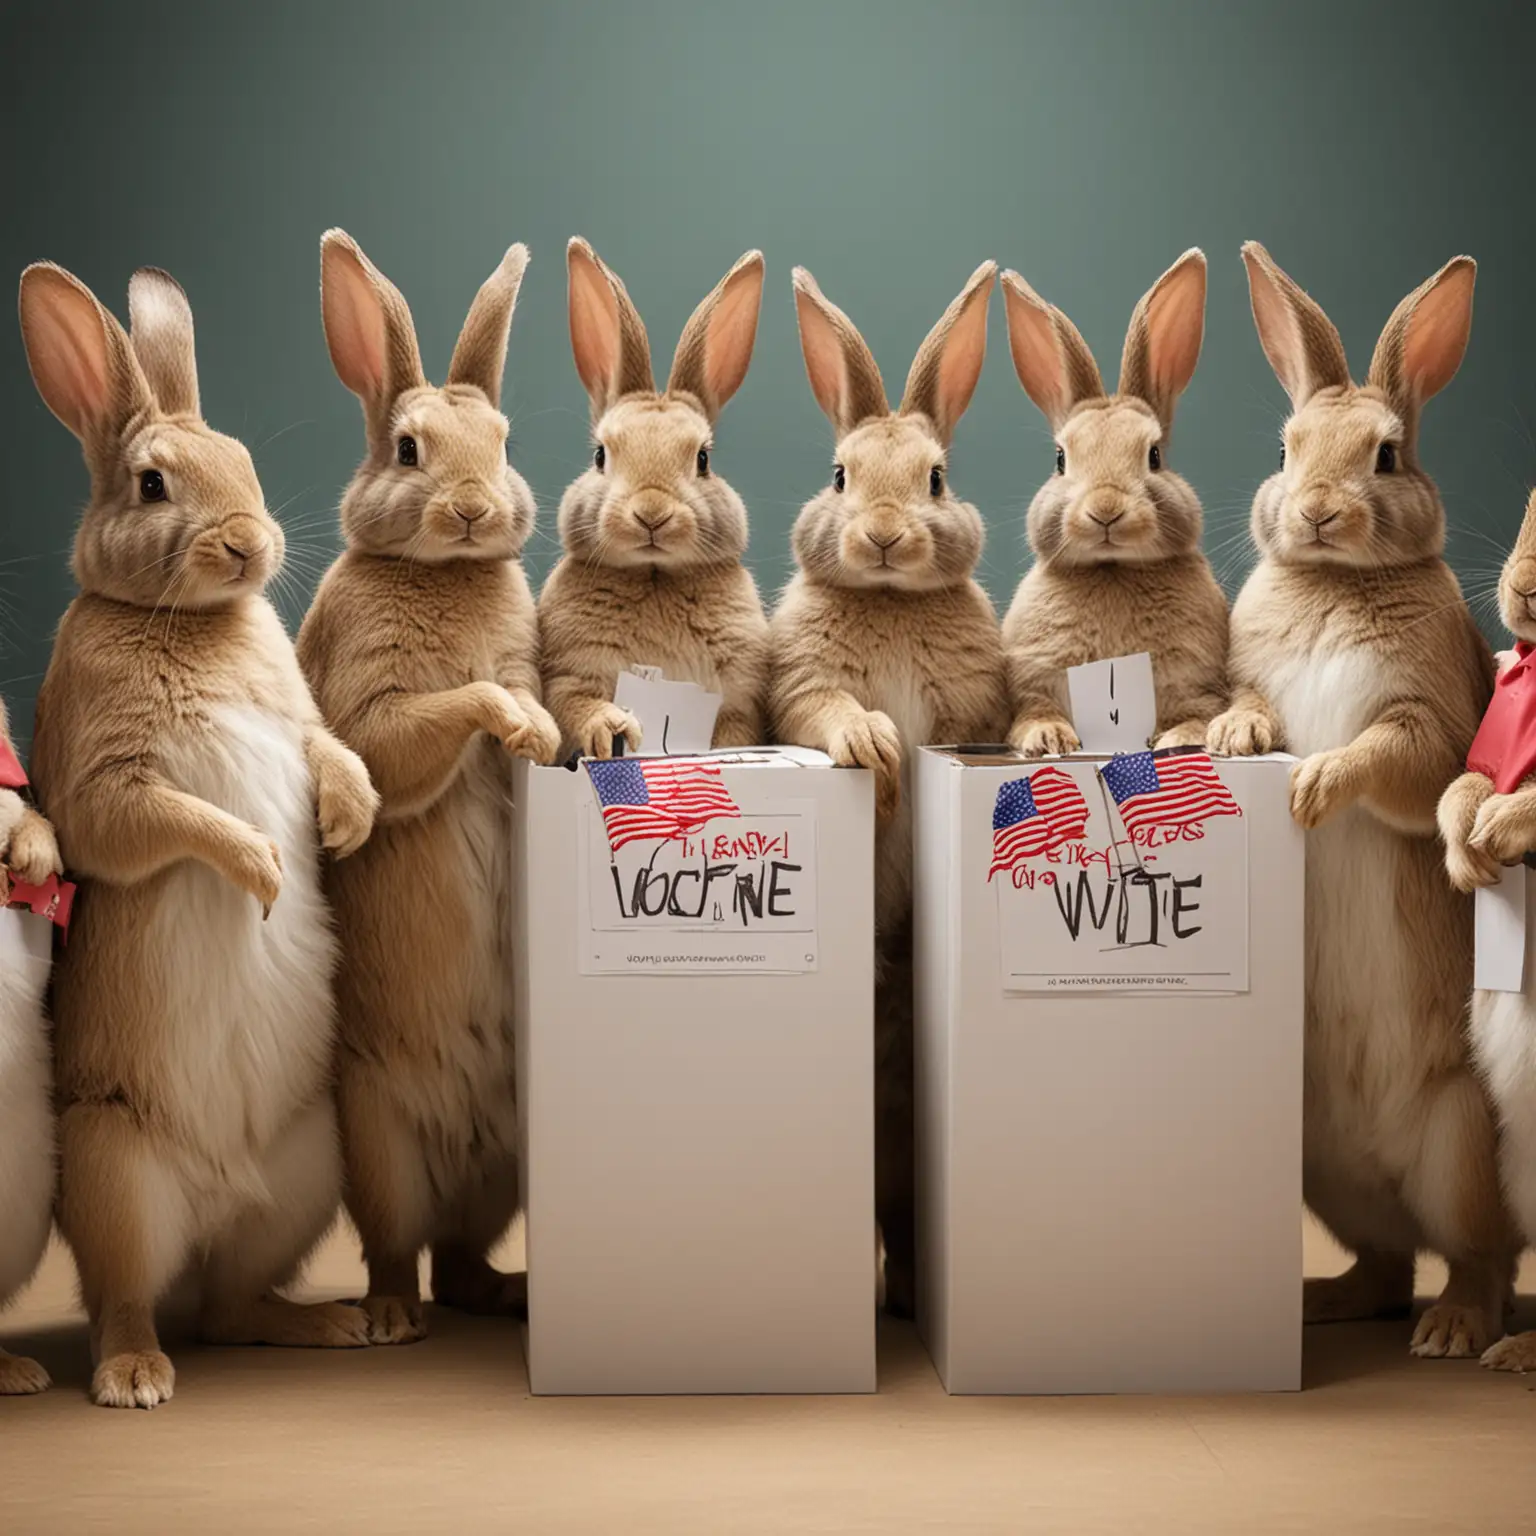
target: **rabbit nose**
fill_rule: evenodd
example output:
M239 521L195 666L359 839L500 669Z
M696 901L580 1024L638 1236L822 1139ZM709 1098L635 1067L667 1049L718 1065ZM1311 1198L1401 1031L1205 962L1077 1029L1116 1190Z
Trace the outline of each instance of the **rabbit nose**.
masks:
M633 515L638 523L649 532L654 533L671 521L673 513L653 507L635 508Z
M482 500L466 498L454 502L453 509L457 517L463 521L467 526L471 526L490 511L490 505Z
M1337 511L1326 510L1320 507L1303 507L1298 510L1303 520L1315 529L1319 529L1334 521L1339 515Z
M905 532L899 530L887 537L879 537L873 532L867 532L866 536L870 542L882 551L886 551L894 547L905 537Z
M253 551L224 540L223 548L230 556L243 562L250 559Z
M1091 521L1107 531L1122 519L1125 514L1122 510L1113 511L1108 517L1099 515L1103 509L1094 510L1090 509L1088 515Z

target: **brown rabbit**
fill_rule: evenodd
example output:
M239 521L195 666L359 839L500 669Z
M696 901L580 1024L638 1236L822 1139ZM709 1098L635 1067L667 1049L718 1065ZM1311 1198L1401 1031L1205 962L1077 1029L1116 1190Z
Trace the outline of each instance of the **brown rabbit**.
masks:
M518 557L534 523L534 497L506 458L507 421L498 409L509 329L528 251L515 244L480 290L468 314L441 390L427 384L406 300L344 232L332 229L322 240L322 311L328 345L338 376L363 402L368 451L341 503L346 550L325 576L300 633L298 654L326 716L368 765L382 797L379 828L359 857L334 870L330 890L344 947L339 982L338 1091L349 1211L361 1235L370 1278L364 1305L372 1343L405 1343L424 1336L417 1255L430 1245L436 1301L476 1312L513 1311L526 1304L524 1278L495 1271L486 1255L514 1217L519 1201L510 918L511 753L552 763L559 732L540 702L535 606Z
M21 324L34 379L47 405L82 440L93 488L75 543L74 572L82 590L64 615L37 705L33 774L69 867L85 881L52 981L60 1155L59 1225L76 1258L97 1363L90 1392L100 1405L152 1407L171 1396L175 1371L156 1340L155 1304L184 1270L200 1278L203 1335L216 1342L355 1347L367 1343L366 1318L345 1304L298 1305L275 1294L335 1219L342 1176L332 1093L334 935L320 887L320 845L348 855L369 836L376 800L362 763L324 727L277 614L262 594L285 549L245 448L205 426L199 414L191 309L167 274L142 268L130 284L132 340L82 283L53 264L34 264L21 276Z
M20 927L24 919L20 913L0 913L0 1309L30 1280L44 1252L52 1225L56 1167L49 1033L43 1000L49 971L46 949L34 953ZM0 903L8 897L11 876L38 886L63 870L52 826L14 787L0 788ZM0 1350L0 1395L37 1393L49 1386L49 1375L37 1361ZM5 706L0 700L0 749L14 759Z
M950 491L947 454L955 427L970 402L985 356L987 305L997 268L990 262L979 267L927 337L912 364L901 405L892 413L875 360L849 318L824 297L810 273L797 268L793 278L802 346L812 390L838 437L832 483L802 508L792 538L799 571L782 594L770 630L770 712L778 740L824 750L840 765L868 767L875 775L878 810L876 906L879 982L877 1001L876 1205L886 1250L886 1299L892 1312L911 1313L914 1279L912 1127L911 820L902 782L914 751L923 744L997 740L1008 720L999 633L994 609L972 574L985 538L979 513Z
M1294 407L1284 430L1281 467L1256 493L1251 530L1262 556L1232 610L1231 708L1210 724L1211 751L1238 755L1285 748L1303 757L1291 775L1292 816L1307 829L1304 1186L1308 1204L1356 1257L1345 1276L1306 1282L1306 1316L1313 1321L1405 1314L1412 1301L1416 1250L1431 1248L1449 1261L1449 1283L1413 1332L1414 1354L1463 1356L1482 1350L1501 1327L1518 1245L1499 1197L1493 1116L1468 1060L1464 1024L1472 961L1472 907L1447 884L1434 839L1437 800L1460 769L1490 691L1492 663L1442 555L1445 518L1437 491L1418 461L1419 410L1458 370L1470 332L1475 263L1457 257L1400 303L1379 339L1365 385L1352 383L1339 335L1319 307L1253 242L1243 248L1258 336Z
M746 508L712 461L713 433L719 414L744 380L753 351L763 283L763 257L756 251L745 254L695 311L681 335L665 392L655 391L645 327L619 278L603 264L585 241L575 237L568 246L570 330L577 371L589 395L594 428L593 465L566 490L558 515L564 553L540 592L539 608L545 694L567 749L606 759L620 735L632 751L642 744L639 721L612 702L618 672L635 663L661 666L669 679L694 682L724 696L711 743L717 748L749 746L764 740L766 622L755 584L742 563L748 536Z
M1199 250L1189 250L1136 305L1124 345L1118 394L1106 397L1095 361L1073 323L1010 271L1002 279L1012 356L1022 385L1048 419L1057 440L1054 471L1028 509L1027 531L1035 562L1020 584L1002 630L1014 722L1008 740L1024 756L1075 751L1080 744L1069 720L1066 669L1089 661L1150 652L1158 707L1156 747L1202 744L1209 720L1225 706L1227 602L1200 547L1203 514L1193 488L1167 464L1176 401L1194 373L1203 336L1207 262Z
M1503 1189L1526 1244L1536 1243L1536 1012L1529 978L1524 993L1474 990L1471 1008L1471 1041L1474 1056L1495 1103L1501 1124L1500 1159ZM1504 864L1514 864L1536 849L1536 773L1526 773L1510 791L1496 794L1492 777L1478 770L1464 774L1448 788L1439 805L1439 824L1446 844L1448 872L1453 883L1465 892L1497 882ZM1525 664L1536 647L1536 492L1531 493L1517 540L1498 583L1501 617L1519 645L1509 662ZM1493 1368L1523 1371L1536 1370L1536 1329L1501 1339L1484 1352L1483 1363ZM1510 764L1511 776L1520 772L1519 764ZM1471 761L1480 757L1475 743Z

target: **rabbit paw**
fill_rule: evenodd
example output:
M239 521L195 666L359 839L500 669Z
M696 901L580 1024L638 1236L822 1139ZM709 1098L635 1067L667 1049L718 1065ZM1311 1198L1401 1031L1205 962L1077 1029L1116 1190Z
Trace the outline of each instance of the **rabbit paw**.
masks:
M1498 860L1490 857L1479 849L1455 843L1447 843L1446 866L1449 881L1458 890L1467 894L1499 883L1502 867Z
M828 742L828 753L839 766L862 767L875 773L877 815L888 818L899 807L902 748L899 733L888 715L879 711L865 711L833 729Z
M5 864L14 876L30 885L41 885L52 875L61 874L63 867L54 831L49 822L41 816L29 810L14 829L5 857Z
M1014 751L1024 757L1038 757L1048 755L1064 755L1077 751L1082 743L1071 725L1063 720L1044 720L1024 718L1015 722L1009 733L1008 742Z
M1210 752L1218 756L1235 757L1260 755L1274 750L1275 734L1271 721L1257 712L1233 709L1221 714L1211 721L1205 733L1205 744Z
M375 1345L394 1345L418 1342L427 1336L421 1301L415 1298L368 1295L361 1301L359 1309L366 1319L368 1342Z
M1536 822L1530 802L1523 796L1495 795L1488 798L1479 809L1468 839L1469 848L1500 865L1515 863L1536 846Z
M1536 1330L1504 1337L1486 1349L1481 1356L1481 1364L1487 1368L1522 1373L1536 1370Z
M176 1372L169 1358L157 1349L118 1354L102 1361L94 1372L90 1389L91 1399L99 1406L119 1408L152 1408L172 1398Z
M553 719L541 705L524 706L508 690L496 684L487 684L483 728L498 739L508 752L545 765L553 763L558 753L560 739L559 730Z
M1419 1320L1410 1345L1410 1352L1420 1358L1464 1358L1483 1355L1495 1330L1485 1310L1480 1307L1441 1300L1427 1308Z
M263 908L263 917L267 916L281 891L283 880L280 850L276 842L255 828L247 828L246 833L235 842L228 865L223 871L229 880L257 900Z
M615 737L623 737L628 751L638 751L642 741L641 723L631 712L609 702L594 710L587 718L575 734L575 745L581 754L592 758L607 759L613 756L613 745Z
M1293 769L1290 781L1290 806L1293 819L1304 828L1313 828L1353 803L1359 797L1355 771L1349 758L1339 749L1312 754Z
M380 802L361 759L344 749L345 755L324 759L317 770L317 819L324 847L340 858L347 857L361 847L371 833Z
M11 1355L0 1349L0 1395L30 1395L44 1392L51 1383L47 1371L36 1361L26 1357Z

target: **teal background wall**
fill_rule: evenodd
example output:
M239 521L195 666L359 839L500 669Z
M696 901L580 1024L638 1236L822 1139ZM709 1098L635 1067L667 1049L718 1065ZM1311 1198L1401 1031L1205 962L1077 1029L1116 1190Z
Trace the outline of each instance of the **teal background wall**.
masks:
M770 594L789 575L789 523L828 473L830 437L802 376L789 285L790 267L804 262L868 337L895 395L920 338L980 259L1012 265L1074 318L1112 377L1132 303L1182 249L1198 243L1212 260L1206 347L1169 456L1204 495L1212 558L1234 589L1252 559L1245 532L1251 491L1274 465L1284 400L1253 335L1238 244L1256 236L1331 312L1358 373L1395 301L1457 251L1480 258L1476 324L1463 373L1425 415L1425 456L1450 509L1452 559L1474 594L1489 587L1536 475L1530 60L1536 47L1536 6L1412 0L944 0L639 0L265 3L10 4L0 9L7 90L0 102L0 272L49 256L80 274L121 315L133 266L164 265L188 288L197 318L204 404L210 422L245 439L290 536L290 579L279 599L292 626L336 546L334 506L361 450L360 411L330 371L318 318L318 235L335 223L353 233L412 303L429 375L439 378L473 291L514 239L534 253L512 337L506 391L517 462L540 496L542 523L526 558L538 578L554 559L553 508L588 456L586 405L568 355L563 242L580 231L624 277L649 327L660 370L695 303L745 248L765 249L769 285L754 367L719 430L715 466L742 491L753 517L752 564ZM87 483L75 443L34 394L14 320L0 345L0 399L8 440L0 511L1 684L23 742L57 620L72 591L67 552ZM987 367L953 454L952 482L981 507L990 531L982 579L1004 604L1023 569L1022 511L1053 462L1050 435L1014 380L996 302Z

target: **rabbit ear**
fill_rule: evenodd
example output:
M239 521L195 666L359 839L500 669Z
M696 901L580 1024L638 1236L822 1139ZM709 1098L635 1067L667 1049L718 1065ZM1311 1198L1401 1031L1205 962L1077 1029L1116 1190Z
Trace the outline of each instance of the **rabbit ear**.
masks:
M509 331L517 297L529 257L528 248L519 242L508 249L497 269L479 288L456 343L447 375L448 384L468 384L478 388L499 408L502 377L504 371Z
M798 266L792 274L800 337L807 374L816 399L840 435L845 435L865 420L891 414L879 370L863 338L845 314L825 298L810 271Z
M588 393L594 419L625 394L655 391L648 342L644 324L619 278L609 270L583 238L574 236L568 244L569 320L576 370Z
M1471 257L1458 256L1405 298L1394 311L1377 344L1366 382L1382 388L1402 415L1411 422L1422 404L1448 384L1460 366L1470 337L1476 264Z
M175 279L161 269L146 266L135 271L129 285L130 337L132 348L162 411L168 414L200 415L192 310L184 292Z
M21 277L19 300L20 323L30 368L40 394L53 413L82 441L91 464L114 455L118 439L132 417L155 406L152 392L122 326L78 279L53 263L41 262L27 267Z
M425 384L413 321L404 297L374 266L354 240L339 228L327 231L321 241L321 293L324 330L333 365L341 381L362 400L370 434L380 435L387 431L390 413L400 393Z
M1207 262L1201 250L1192 249L1184 253L1139 301L1132 315L1123 351L1118 393L1142 399L1154 408L1165 431L1171 428L1178 399L1193 375L1202 346L1207 282Z
M1322 388L1347 386L1351 379L1340 335L1319 305L1275 264L1263 246L1250 240L1241 249L1248 275L1253 316L1263 349L1295 409Z
M675 353L667 387L669 393L689 392L699 400L712 423L745 379L753 351L764 283L764 260L760 250L745 253L688 319Z
M942 443L948 446L956 425L971 401L985 357L988 305L997 270L995 262L988 261L978 267L925 339L916 356L907 379L900 410L924 414L933 422Z
M1016 271L1008 270L1002 276L1010 350L1021 385L1056 430L1074 407L1083 400L1102 397L1105 392L1097 365L1081 334L1063 312L1043 300Z

